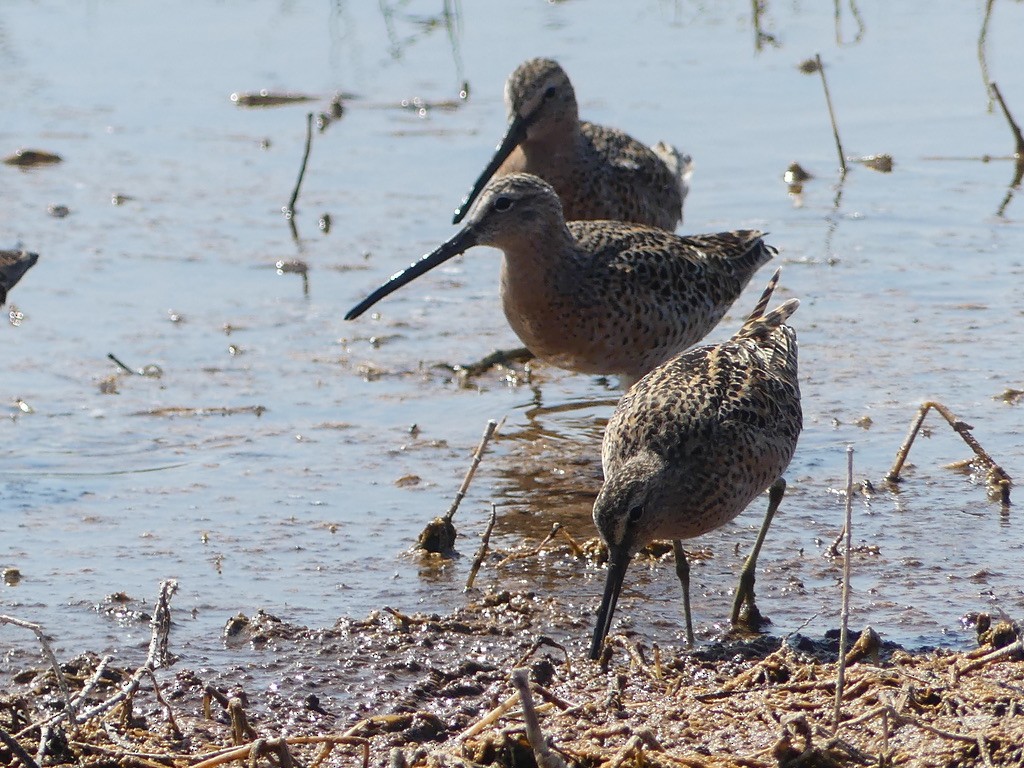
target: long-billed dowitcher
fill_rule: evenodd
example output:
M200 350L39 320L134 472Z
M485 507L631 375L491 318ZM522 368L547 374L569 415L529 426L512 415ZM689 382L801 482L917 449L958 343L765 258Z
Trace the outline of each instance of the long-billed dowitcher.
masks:
M8 292L14 287L23 276L38 260L37 254L19 250L0 250L0 307L5 304Z
M574 88L565 72L556 61L537 57L521 64L509 77L504 91L509 117L508 129L487 166L455 214L453 223L459 223L490 178L518 172L532 173L547 180L560 196L566 220L620 220L672 230L681 222L692 167L691 158L661 141L651 149L619 130L580 121Z
M802 426L795 331L784 323L799 305L793 298L766 314L767 305L780 275L777 270L742 329L725 343L688 350L647 374L624 395L605 429L602 452L605 481L593 508L594 521L609 550L606 584L591 647L591 658L597 658L607 635L628 564L635 553L655 538L672 539L678 576L682 585L688 643L694 644L689 595L689 567L680 540L701 535L734 519L755 498L771 485L768 510L752 552L745 563L734 601L732 620L736 624L743 602L753 609L753 589L757 555L786 488L782 475L793 456Z
M740 231L684 237L654 228L609 221L564 222L560 201L549 183L529 174L514 174L493 180L485 189L460 233L395 276L347 313L346 319L354 319L387 295L441 263L479 244L503 250L500 287L503 309L510 325L531 353L555 366L583 373L617 374L629 383L682 350L698 342L716 325L759 267L771 259L775 249L765 244L759 231Z

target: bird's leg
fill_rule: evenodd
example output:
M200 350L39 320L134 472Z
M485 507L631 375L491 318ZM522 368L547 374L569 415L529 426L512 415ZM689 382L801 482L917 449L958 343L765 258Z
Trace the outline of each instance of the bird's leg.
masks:
M673 540L673 549L676 566L676 570L683 592L683 602L688 646L692 647L694 643L694 636L690 603L689 578L690 568L680 540Z
M752 617L757 615L756 610L754 589L756 565L757 559L773 518L781 503L786 489L786 480L780 476L769 488L769 502L767 511L753 548L745 562L735 596L733 605L731 622L734 628L738 625L742 608L745 603L748 607L748 615Z

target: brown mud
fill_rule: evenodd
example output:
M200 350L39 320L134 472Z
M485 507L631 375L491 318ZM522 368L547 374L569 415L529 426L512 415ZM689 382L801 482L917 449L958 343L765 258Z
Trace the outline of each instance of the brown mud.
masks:
M874 765L939 766L1020 765L1024 758L1024 651L1018 627L982 621L977 651L906 651L866 631L848 657L837 731L834 727L838 650L835 637L814 641L799 635L722 640L689 652L616 633L598 663L584 659L591 618L574 606L527 592L491 591L448 615L407 615L385 608L361 620L343 619L331 628L310 630L263 614L233 617L225 628L223 642L235 651L239 665L227 670L193 669L168 646L169 610L158 605L149 659L137 671L87 653L61 665L67 697L52 669L22 671L0 702L0 764L120 766L125 767L248 765L498 766L513 768L548 766L819 766ZM531 694L547 748L534 753L511 674L516 668L528 669ZM270 670L277 681L262 691L250 688Z

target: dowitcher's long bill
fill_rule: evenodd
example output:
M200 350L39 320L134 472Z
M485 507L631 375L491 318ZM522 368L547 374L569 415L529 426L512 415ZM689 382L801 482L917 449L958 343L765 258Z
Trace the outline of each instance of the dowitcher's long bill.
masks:
M38 255L27 251L5 250L0 250L0 306L4 305L8 293L18 282L31 267L35 265L38 259Z
M619 130L580 121L575 93L568 77L557 61L538 57L522 63L509 77L504 91L509 117L509 126L494 155L455 214L453 223L460 223L491 177L524 172L542 177L552 185L560 197L566 220L620 220L672 230L682 221L682 211L692 167L691 157L660 141L651 149Z
M767 514L751 556L747 560L733 607L734 625L743 602L753 607L753 577L758 552L786 486L781 477L793 456L802 424L795 331L784 323L799 305L793 298L770 312L765 311L780 274L776 272L743 328L726 343L689 350L647 374L624 395L607 426L601 450L605 481L594 505L594 521L609 550L606 584L590 649L591 658L598 658L611 625L616 604L631 557L653 539L673 539L677 570L683 589L688 642L693 643L693 634L689 603L689 568L679 540L700 535L730 522L770 485L772 491Z
M759 231L740 231L683 237L655 228L610 221L564 222L560 201L550 185L529 174L515 174L494 179L485 189L460 233L380 287L345 316L353 320L387 295L441 263L477 244L502 249L501 294L504 312L511 327L532 353L555 366L583 373L616 374L631 382L703 337L717 324L759 267L771 259L775 249L765 244Z

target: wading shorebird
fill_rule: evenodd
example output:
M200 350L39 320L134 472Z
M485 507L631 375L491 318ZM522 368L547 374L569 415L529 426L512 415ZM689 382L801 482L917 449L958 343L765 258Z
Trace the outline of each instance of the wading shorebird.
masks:
M688 350L647 374L623 396L606 428L601 452L605 481L593 508L594 521L609 550L606 582L589 657L599 658L631 557L654 539L671 539L682 589L688 644L694 643L689 594L689 566L680 540L699 536L731 521L770 486L768 510L753 549L745 563L733 603L732 622L736 625L743 603L754 609L754 575L758 553L785 491L784 472L792 459L802 426L795 330L784 324L800 303L792 298L768 313L764 313L780 275L777 270L750 316L738 333L725 343Z
M683 206L692 169L691 157L660 141L651 149L619 130L580 121L574 89L566 73L556 61L539 57L522 63L509 77L505 87L505 99L509 117L508 129L487 166L455 214L453 223L460 223L490 178L525 171L547 180L559 194L567 220L619 220L673 230L683 221Z
M515 174L490 181L460 232L378 288L344 316L353 320L386 296L436 266L476 245L492 246L504 251L500 277L500 292L506 319L527 348L535 355L555 366L582 373L618 375L628 384L702 338L711 331L739 295L757 269L771 259L776 250L764 242L759 231L740 231L681 237L660 229L610 221L565 222L558 196L549 184L529 174Z
M0 250L0 307L5 304L8 292L13 288L30 268L35 265L38 259L38 254L17 250Z

